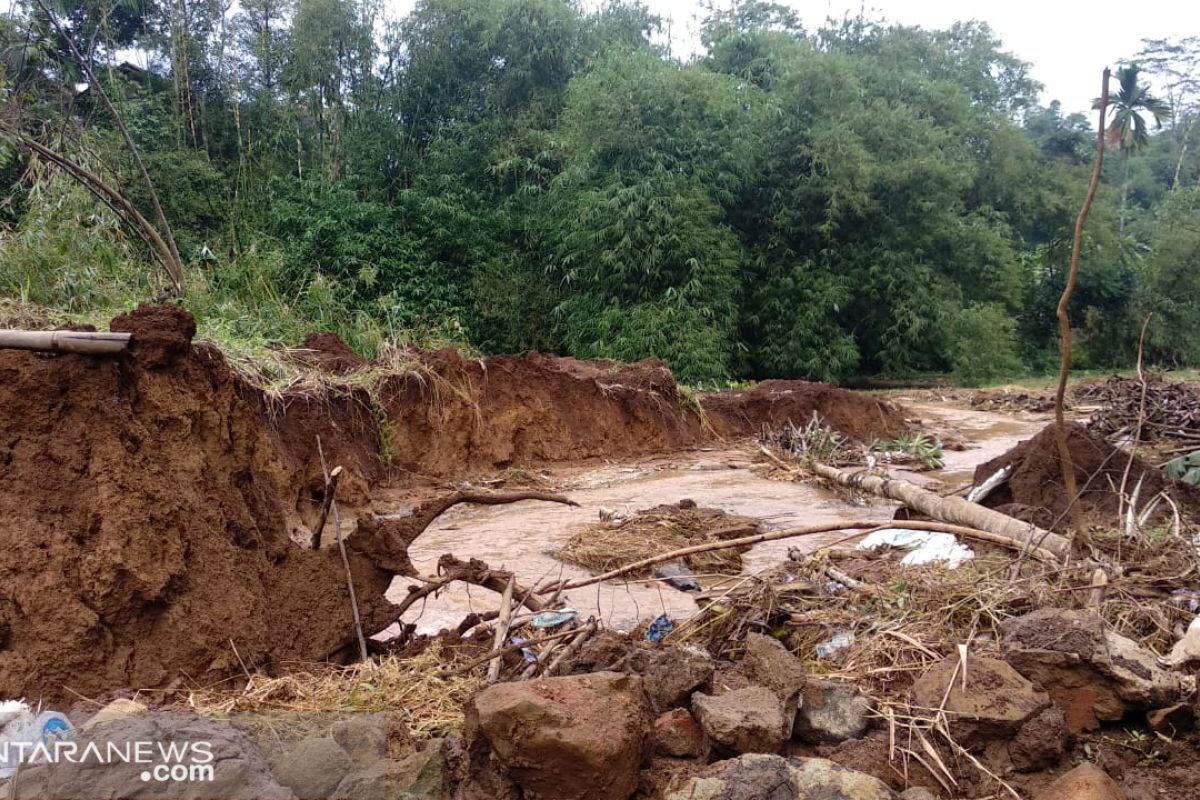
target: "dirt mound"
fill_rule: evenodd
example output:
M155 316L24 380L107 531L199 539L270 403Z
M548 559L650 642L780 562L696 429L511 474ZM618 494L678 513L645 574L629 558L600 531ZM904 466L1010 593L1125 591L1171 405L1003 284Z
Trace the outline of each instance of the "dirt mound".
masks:
M662 505L639 511L630 518L607 521L587 528L574 535L554 556L560 560L581 566L594 572L604 572L631 562L656 556L693 545L726 540L752 535L758 531L759 521L752 518L731 514L719 509L697 507L693 501L685 500L676 505ZM737 574L742 568L741 553L750 548L742 547L695 554L682 558L683 564L692 572ZM634 577L647 577L654 571L653 567L629 574Z
M342 341L335 333L313 333L306 337L299 351L294 351L298 361L333 374L343 375L365 367L368 363Z
M132 312L114 318L109 325L112 332L127 332L132 334L131 351L143 368L158 368L177 363L188 356L196 329L195 319L186 311L176 306L156 306L142 305Z
M703 397L702 405L714 430L721 436L736 436L759 432L764 426L774 428L791 422L800 425L807 424L816 412L824 424L862 442L874 439L893 439L908 430L901 406L872 397L857 394L825 384L797 381L767 380L746 391L713 394Z
M992 492L984 501L984 505L1045 527L1061 530L1067 523L1068 501L1063 483L1053 424L1008 452L977 467L975 473L976 485L1006 466L1012 468L1007 482ZM1169 482L1159 470L1134 456L1130 466L1130 456L1080 424L1067 422L1067 440L1080 492L1079 505L1085 516L1100 524L1116 525L1120 504L1119 488L1129 464L1126 493L1130 495L1140 479L1139 510L1157 494L1170 486L1172 495L1192 502L1194 495L1183 486Z

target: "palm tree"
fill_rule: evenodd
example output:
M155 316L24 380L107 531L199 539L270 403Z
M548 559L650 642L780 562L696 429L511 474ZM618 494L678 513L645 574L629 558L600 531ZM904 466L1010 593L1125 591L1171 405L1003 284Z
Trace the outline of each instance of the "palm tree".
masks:
M1169 116L1170 110L1169 104L1151 95L1146 85L1138 80L1141 70L1136 62L1117 70L1118 91L1109 97L1109 105L1112 112L1111 121L1107 129L1108 146L1118 148L1122 154L1123 170L1123 183L1119 225L1122 232L1124 228L1129 184L1129 157L1131 153L1142 148L1149 140L1145 114L1151 118L1156 129L1161 128L1163 120ZM1097 98L1092 107L1099 108L1100 102Z

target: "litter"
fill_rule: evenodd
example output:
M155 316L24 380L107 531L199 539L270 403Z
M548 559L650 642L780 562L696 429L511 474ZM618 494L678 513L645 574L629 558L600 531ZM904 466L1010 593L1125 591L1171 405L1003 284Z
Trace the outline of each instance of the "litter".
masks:
M948 569L955 569L964 562L974 558L974 552L968 547L960 543L953 535L939 532L919 531L907 529L886 529L869 535L857 545L857 549L866 550L876 550L886 546L901 550L909 551L900 562L905 566L914 566L938 563L945 563Z
M1179 668L1194 664L1200 663L1200 616L1192 621L1184 635L1175 645L1167 656L1159 658L1160 665L1171 668Z
M702 587L691 575L691 571L687 569L680 563L669 563L661 566L653 572L653 577L661 579L673 587L682 591L702 591Z
M1003 467L978 485L971 488L964 498L969 502L979 503L989 495L998 487L1006 482L1012 470L1012 464Z
M652 642L660 642L670 634L674 629L674 625L666 614L662 614L652 622L645 636L646 640Z
M535 628L544 629L553 629L578 618L578 613L575 609L569 608L565 608L557 610L540 612L533 617L532 624Z
M529 664L538 663L538 656L530 649L525 647L521 647L520 652L525 663ZM519 637L514 637L510 640L511 644L519 646L527 643L527 640Z
M0 705L0 753L4 756L0 761L0 779L10 778L22 762L22 755L33 756L32 761L37 759L36 745L40 745L52 749L55 743L73 738L74 730L68 719L60 713L52 711L44 711L35 715L30 707L23 701L2 701Z
M838 632L828 641L817 645L815 649L818 658L822 660L835 660L840 658L844 652L850 648L855 642L855 635L853 631L847 630Z

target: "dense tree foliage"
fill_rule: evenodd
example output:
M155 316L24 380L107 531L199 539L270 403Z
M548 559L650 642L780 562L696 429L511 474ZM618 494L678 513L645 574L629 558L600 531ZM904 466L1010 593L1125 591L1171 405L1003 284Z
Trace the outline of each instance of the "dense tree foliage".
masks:
M1074 220L1085 189L1094 138L1089 118L1038 104L1039 87L984 23L963 22L940 32L849 18L806 32L789 8L767 2L713 3L702 31L704 55L683 64L655 45L658 21L639 4L616 2L590 13L569 0L422 0L404 20L387 21L380 0L188 0L105 3L52 1L46 7L89 60L130 129L162 197L192 283L186 302L203 315L208 331L232 337L287 340L309 325L330 326L369 352L383 340L461 344L486 352L553 351L591 358L664 358L684 381L952 372L967 382L1043 367L1055 345L1054 302L1062 287ZM1082 275L1072 312L1081 335L1080 363L1100 368L1129 362L1144 314L1155 312L1150 358L1172 365L1200 361L1200 315L1196 310L1200 158L1195 140L1200 43L1189 39L1152 41L1113 86L1123 124L1086 239ZM84 191L20 145L29 136L91 170L145 209L150 201L112 124L38 1L32 0L0 22L2 176L8 193L0 215L0 292L74 312L155 294L158 279L137 240ZM148 54L146 70L125 62L131 49ZM1165 102L1145 90L1149 76L1165 88Z

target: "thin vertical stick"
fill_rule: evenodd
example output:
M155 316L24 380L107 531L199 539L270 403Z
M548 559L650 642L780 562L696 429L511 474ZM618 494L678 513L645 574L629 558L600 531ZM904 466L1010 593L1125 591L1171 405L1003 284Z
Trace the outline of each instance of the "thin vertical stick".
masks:
M336 500L331 500L330 504L332 512L335 536L346 575L352 611L360 653L361 660L365 662L369 657L365 637L363 631L350 565L341 532L340 517ZM330 484L331 474L327 467L319 435L316 440L326 485Z
M500 616L496 628L493 649L500 649L506 640L511 622L513 605L512 601L515 583L515 576L510 576L503 594L500 609ZM495 683L499 678L502 662L502 654L498 654L490 663L487 678L487 683Z
M1123 518L1127 484L1133 461L1139 445L1145 420L1145 410L1148 386L1143 368L1144 345L1148 327L1153 315L1149 313L1144 321L1139 339L1137 358L1137 373L1141 388L1138 417L1130 453L1123 473L1118 496L1119 505L1118 510L1118 519Z
M1071 357L1071 338L1068 311L1069 302L1077 282L1084 226L1091 208L1101 176L1105 145L1105 121L1108 102L1110 70L1106 67L1103 72L1102 91L1098 106L1099 114L1096 152L1092 174L1086 196L1075 226L1072 254L1067 282L1057 308L1061 339L1061 363L1055 402L1056 440L1064 486L1069 507L1072 527L1079 528L1081 511L1075 502L1078 492L1076 479L1067 441L1063 409Z

